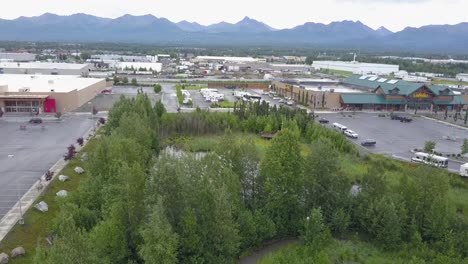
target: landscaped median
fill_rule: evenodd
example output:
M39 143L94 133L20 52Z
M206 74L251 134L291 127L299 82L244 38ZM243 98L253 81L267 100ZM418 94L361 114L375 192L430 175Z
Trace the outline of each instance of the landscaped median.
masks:
M75 158L69 161L61 171L54 173L55 177L33 204L33 205L24 215L24 225L16 224L5 238L0 243L0 253L3 252L11 256L11 251L15 248L21 246L26 250L26 256L13 259L10 258L10 263L33 263L33 261L38 243L45 245L48 243L46 239L50 235L50 231L53 224L54 219L60 211L60 200L65 198L59 198L56 193L62 190L66 190L69 194L74 192L78 187L82 179L88 176L86 172L88 168L87 161L81 159L84 153L91 153L95 147L98 140L95 136L88 141L85 141L85 145L76 156ZM41 201L48 203L48 212L42 212L32 207ZM84 169L85 173L80 175L73 170L78 166ZM59 175L65 175L70 178L64 182L58 180ZM64 153L67 151L64 148Z

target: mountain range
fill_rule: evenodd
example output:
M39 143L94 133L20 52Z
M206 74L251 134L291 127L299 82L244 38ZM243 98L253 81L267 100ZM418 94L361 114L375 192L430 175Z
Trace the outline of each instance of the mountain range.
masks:
M277 30L257 20L247 17L236 23L222 22L206 26L193 22L183 21L175 23L163 18L147 15L140 16L126 15L113 19L83 14L64 16L47 13L36 17L21 17L11 20L0 19L0 41L45 41L68 42L114 42L152 44L242 46L291 46L351 49L365 49L383 51L401 51L423 53L449 53L468 54L468 23L462 23L454 25L430 25L417 28L408 27L398 32L393 32L383 27L375 30L358 21L343 21L326 24L309 22L292 28Z

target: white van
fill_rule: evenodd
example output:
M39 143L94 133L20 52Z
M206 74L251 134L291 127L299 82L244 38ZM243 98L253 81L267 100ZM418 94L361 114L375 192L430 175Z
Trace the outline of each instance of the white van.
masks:
M436 167L441 168L447 168L448 166L448 158L443 157L432 154L425 153L421 152L416 152L412 158L411 159L412 162L418 163L422 163Z
M338 123L333 123L333 127L341 131L342 132L346 131L347 129L347 127Z
M459 171L460 176L467 177L468 177L468 163L466 163L460 166L460 173Z

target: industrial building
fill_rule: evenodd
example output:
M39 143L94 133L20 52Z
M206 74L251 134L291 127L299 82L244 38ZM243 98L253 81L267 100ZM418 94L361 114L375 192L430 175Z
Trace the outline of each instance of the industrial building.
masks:
M351 72L355 74L370 74L385 75L389 75L393 73L397 73L399 70L399 65L382 64L366 63L362 63L355 61L348 62L344 61L313 61L312 67L317 70L333 70Z
M58 75L74 75L87 76L92 69L91 65L87 64L58 63L38 62L27 62L23 63L17 62L0 62L0 74L35 74Z
M161 72L162 68L162 63L139 62L138 62L122 62L118 63L118 68L121 70L128 70L141 71L141 70L153 72Z
M456 75L456 79L462 82L468 82L468 73L461 73Z
M24 52L24 53L15 52L17 53L11 52L3 52L1 53L0 54L0 61L5 61L24 62L35 61L36 57L36 54Z
M205 63L212 62L219 62L223 63L228 62L258 62L263 60L250 57L232 57L214 56L197 56L196 58L192 59L192 62L207 62ZM264 60L263 61L267 61L265 60Z
M46 113L65 112L72 111L89 101L106 88L106 83L105 79L84 78L80 76L62 75L36 75L0 74L0 108L5 113Z

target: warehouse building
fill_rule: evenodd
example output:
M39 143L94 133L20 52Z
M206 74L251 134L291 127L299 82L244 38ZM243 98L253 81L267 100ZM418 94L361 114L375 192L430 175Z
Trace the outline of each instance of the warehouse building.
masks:
M127 71L131 70L136 71L142 71L157 72L161 72L162 68L162 63L141 62L120 62L119 64L118 62L118 67L120 70Z
M27 62L23 63L17 62L0 62L0 74L35 74L58 75L74 75L87 76L91 70L91 65L87 64L58 63L38 62Z
M5 113L49 113L73 111L92 99L106 87L106 83L105 79L84 78L80 76L76 76L64 75L60 76L54 75L36 75L0 74L0 109Z
M0 54L0 61L9 61L22 62L26 62L35 61L36 57L36 54L24 52L16 52L18 53L10 52L3 52L1 53Z
M399 65L382 64L366 63L362 63L355 61L348 62L346 61L313 61L312 67L317 70L331 70L351 72L355 74L371 74L384 75L388 75L399 72Z

